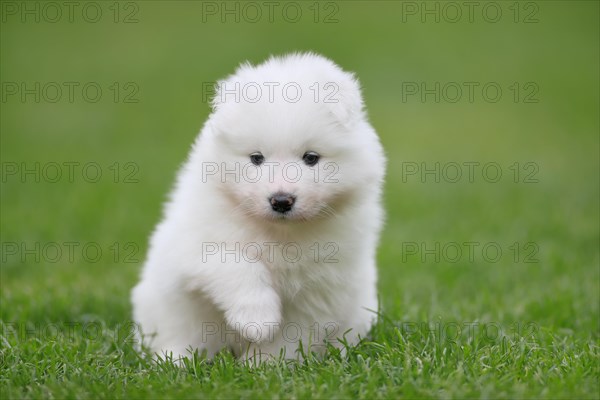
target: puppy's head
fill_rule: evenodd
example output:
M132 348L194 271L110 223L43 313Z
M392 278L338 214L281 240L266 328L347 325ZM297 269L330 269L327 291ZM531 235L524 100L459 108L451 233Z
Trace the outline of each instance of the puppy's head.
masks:
M366 119L359 84L352 74L343 71L331 61L313 54L299 54L278 58L272 58L257 66L243 65L231 76L220 82L213 104L214 109L203 135L203 160L212 160L218 171L208 177L217 184L229 203L233 213L242 213L261 219L288 221L330 217L368 193L378 191L379 183L383 177L384 159L378 138Z

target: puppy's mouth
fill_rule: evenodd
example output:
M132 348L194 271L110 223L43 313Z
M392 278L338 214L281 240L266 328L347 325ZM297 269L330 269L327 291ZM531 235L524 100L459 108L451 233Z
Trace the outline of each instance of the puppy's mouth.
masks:
M300 220L304 220L307 218L301 217L303 216L299 213L292 210L291 211L281 212L269 211L268 214L268 218L277 221L285 221Z
M327 218L337 215L335 210L329 203L322 201L307 201L307 199L299 204L298 197L294 194L278 192L268 198L268 203L270 207L263 211L264 215L270 220L286 222L289 221L308 222L317 219Z
M279 193L279 192L257 202L254 198L248 198L242 202L242 209L247 216L276 223L309 222L316 219L327 218L336 214L333 208L325 202L314 202L305 200L303 203L295 194Z
M264 210L258 214L264 219L277 224L285 224L310 222L319 219L326 218L333 214L320 209L306 209L294 206L291 210L283 212L275 211L271 209L262 209Z
M295 207L290 208L292 209L286 210L280 210L282 211L274 210L273 208L266 210L266 218L277 221L285 221L302 220L306 219L302 212Z
M271 209L265 210L263 215L269 220L279 223L306 222L309 222L315 219L326 218L329 214L320 209L304 209L300 207L294 206L292 209L282 212Z

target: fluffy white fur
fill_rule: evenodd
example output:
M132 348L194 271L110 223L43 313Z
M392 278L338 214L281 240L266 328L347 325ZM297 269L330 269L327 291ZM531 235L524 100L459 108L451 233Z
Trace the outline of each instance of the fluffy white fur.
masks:
M173 357L190 356L190 350L206 351L209 358L226 347L240 358L279 356L282 350L287 358L297 358L299 345L317 352L325 348L325 340L334 344L339 336L354 344L369 331L377 309L375 255L383 215L380 198L385 166L384 154L376 133L367 120L357 79L326 58L313 54L293 54L282 57L273 57L258 66L245 64L220 84L213 105L213 109L178 176L177 183L165 208L164 217L153 233L141 280L132 293L134 316L144 335L144 342L158 354L172 353ZM278 191L296 196L292 210L284 214L274 211L269 200ZM302 161L307 150L321 155L319 162L311 167ZM249 155L257 152L264 156L264 163L258 166L251 164ZM285 99L282 88L289 83L303 90L300 98L290 86ZM256 84L262 88L262 97L256 99Z

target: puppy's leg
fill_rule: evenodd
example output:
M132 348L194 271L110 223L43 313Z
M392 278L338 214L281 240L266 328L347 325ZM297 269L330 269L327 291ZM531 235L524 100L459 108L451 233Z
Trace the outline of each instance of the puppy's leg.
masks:
M281 321L281 301L279 296L273 288L269 270L260 262L252 263L243 261L239 263L224 263L210 269L207 274L203 274L202 290L224 314L227 324L241 334L244 339L254 343L267 339L266 332L279 325Z
M197 350L201 352L206 351L209 358L213 357L215 353L227 346L218 329L223 323L222 313L218 310L203 296L197 293L188 293L169 285L164 285L160 282L146 280L137 285L132 292L132 298L134 306L134 318L137 323L137 337L160 358L171 357L175 361L184 357L190 357L193 351Z

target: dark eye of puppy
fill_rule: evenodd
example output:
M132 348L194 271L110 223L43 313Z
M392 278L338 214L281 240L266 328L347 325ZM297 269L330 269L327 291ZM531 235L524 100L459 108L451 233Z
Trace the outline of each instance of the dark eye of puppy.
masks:
M253 164L258 166L264 162L264 157L260 152L257 152L250 154L250 160Z
M309 166L313 166L318 163L318 162L320 158L319 154L313 151L307 151L303 156L303 161Z

